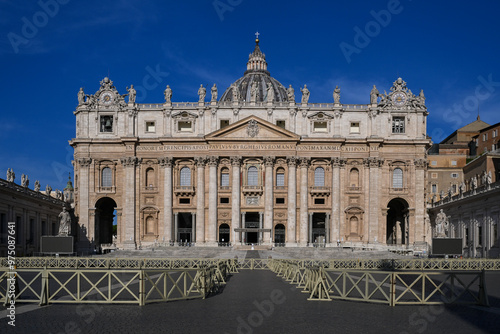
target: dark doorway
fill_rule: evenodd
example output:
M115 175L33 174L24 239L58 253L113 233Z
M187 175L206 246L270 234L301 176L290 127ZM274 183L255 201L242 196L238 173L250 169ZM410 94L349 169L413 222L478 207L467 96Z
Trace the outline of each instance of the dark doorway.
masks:
M192 213L180 212L178 215L177 241L185 243L189 243L192 242L192 234L193 230L192 217Z
M276 246L284 246L285 244L285 226L282 224L278 224L275 226L274 237L274 241Z
M315 244L324 244L326 239L326 213L315 213L313 214L312 223L312 238L311 242Z
M218 242L221 243L228 244L230 241L230 228L228 224L221 224L219 227L219 237Z
M113 227L117 204L114 200L108 197L103 197L96 202L95 209L95 241L96 245L105 244L111 244L113 241Z
M245 215L245 228L248 228L255 229L255 232L246 232L245 235L245 243L248 244L258 244L259 242L259 234L256 230L260 227L259 218L259 213L257 212L247 212Z
M403 199L399 198L395 198L390 201L388 205L387 219L386 228L386 242L388 245L393 244L393 245L400 244L407 244L408 240L408 203Z

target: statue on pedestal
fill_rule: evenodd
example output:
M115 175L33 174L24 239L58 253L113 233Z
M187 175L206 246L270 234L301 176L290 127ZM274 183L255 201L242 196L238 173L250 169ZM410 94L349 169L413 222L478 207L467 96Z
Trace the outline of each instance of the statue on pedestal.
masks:
M172 91L168 84L164 92L165 100L166 103L171 103Z
M256 102L258 99L259 93L258 86L257 82L253 81L251 85L251 102Z
M217 101L218 96L218 92L216 84L214 82L214 84L211 89L211 101L213 102Z
M198 89L199 101L197 101L201 103L204 102L206 94L206 87L205 89L201 83L199 90Z
M63 210L58 216L60 220L58 236L67 236L71 234L71 217L69 212L67 211L65 206L63 206Z
M377 104L377 100L379 95L379 91L377 89L375 85L373 85L373 87L370 93L370 103L373 104Z
M309 99L310 93L308 89L307 90L307 85L304 85L304 88L301 88L302 97L301 102L303 104L307 104Z
M29 185L29 180L27 175L23 174L22 173L21 181L21 185L22 187L26 187L26 189Z
M446 215L443 211L443 209L441 209L436 218L435 223L436 226L435 235L436 238L446 238L447 236L448 229L449 225L448 217Z
M240 99L240 94L237 86L233 83L232 86L232 90L233 102L238 102Z
M81 87L78 93L78 101L79 105L81 105L85 104L85 94L83 88Z
M288 101L291 102L295 102L295 98L294 89L293 89L291 84L290 83L288 90L287 88L287 93Z
M270 82L269 85L267 87L267 102L273 102L274 98L274 89L272 84Z
M130 88L126 88L129 94L129 103L135 103L136 97L136 90L135 90L133 85L132 84Z
M34 186L34 190L37 192L41 191L40 190L40 184L39 180L36 180Z
M340 102L340 89L337 85L333 92L333 96L334 102L335 104L339 104Z
M50 196L52 191L52 188L48 185L46 185L45 195L46 194L48 196Z

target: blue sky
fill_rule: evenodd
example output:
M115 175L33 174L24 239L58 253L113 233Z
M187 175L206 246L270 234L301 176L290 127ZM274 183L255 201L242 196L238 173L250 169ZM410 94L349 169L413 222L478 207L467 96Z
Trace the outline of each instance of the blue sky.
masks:
M500 44L499 23L500 1L466 1L292 1L229 0L143 1L87 1L67 0L11 1L0 0L0 57L1 61L0 108L0 177L5 178L6 168L13 167L19 184L22 173L29 175L31 189L36 179L55 188L64 188L71 167L72 151L67 142L75 136L75 119L73 112L77 105L77 92L82 86L89 95L98 90L100 80L108 74L122 95L131 83L138 88L137 103L162 103L164 87L168 84L173 88L173 101L196 101L198 85L211 86L215 82L222 92L245 71L248 54L253 51L256 30L260 33L260 46L266 57L271 75L287 87L290 83L297 90L306 83L311 93L310 102L332 102L332 91L337 84L341 89L341 103L368 103L370 89L374 83L380 91L388 90L400 75L415 94L424 89L429 113L428 133L437 143L456 129L475 120L479 104L481 119L491 124L499 122L500 90Z

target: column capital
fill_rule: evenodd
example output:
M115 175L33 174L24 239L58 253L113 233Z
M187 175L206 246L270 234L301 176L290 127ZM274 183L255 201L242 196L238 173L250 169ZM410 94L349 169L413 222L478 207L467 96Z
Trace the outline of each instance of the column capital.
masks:
M82 167L89 167L92 161L92 159L90 158L78 158L77 160L78 164Z
M268 156L264 157L264 163L266 167L272 167L274 165L275 157L271 156Z
M135 166L140 164L142 160L142 158L138 158L134 156L132 157L124 157L120 159L121 164L125 167L135 167Z
M217 167L219 161L219 157L217 156L212 156L208 157L208 159L207 164L212 167Z
M230 156L231 165L234 166L240 166L241 162L241 159L243 159L239 156L232 156L231 158Z
M207 159L205 158L207 157L195 157L194 159L197 167L204 167Z
M426 159L414 159L414 164L417 170L418 169L426 169L428 165L428 163Z
M298 161L298 158L295 156L290 156L286 158L287 160L288 167L289 166L296 166Z
M310 162L311 159L306 157L300 157L299 160L299 164L301 168L307 168L309 166Z
M375 157L371 157L367 158L364 158L363 161L366 167L373 168L382 167L382 166L384 163L384 159Z
M163 157L159 159L159 163L162 168L171 167L172 167L173 162L173 158L171 157Z
M333 167L344 167L347 161L346 159L338 157L335 157L331 158L331 163Z

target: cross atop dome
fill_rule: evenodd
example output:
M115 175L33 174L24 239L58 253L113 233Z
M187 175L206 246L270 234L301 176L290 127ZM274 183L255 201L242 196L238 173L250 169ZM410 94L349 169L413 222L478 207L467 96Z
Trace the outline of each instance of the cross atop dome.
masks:
M261 33L257 32L255 34L256 38L255 42L256 42L255 48L253 52L249 56L249 60L247 63L247 71L267 71L267 63L265 59L265 54L261 52L259 45L259 38L260 34Z
M256 39L256 43L260 42L259 41L259 37L260 33L258 31L255 33Z

